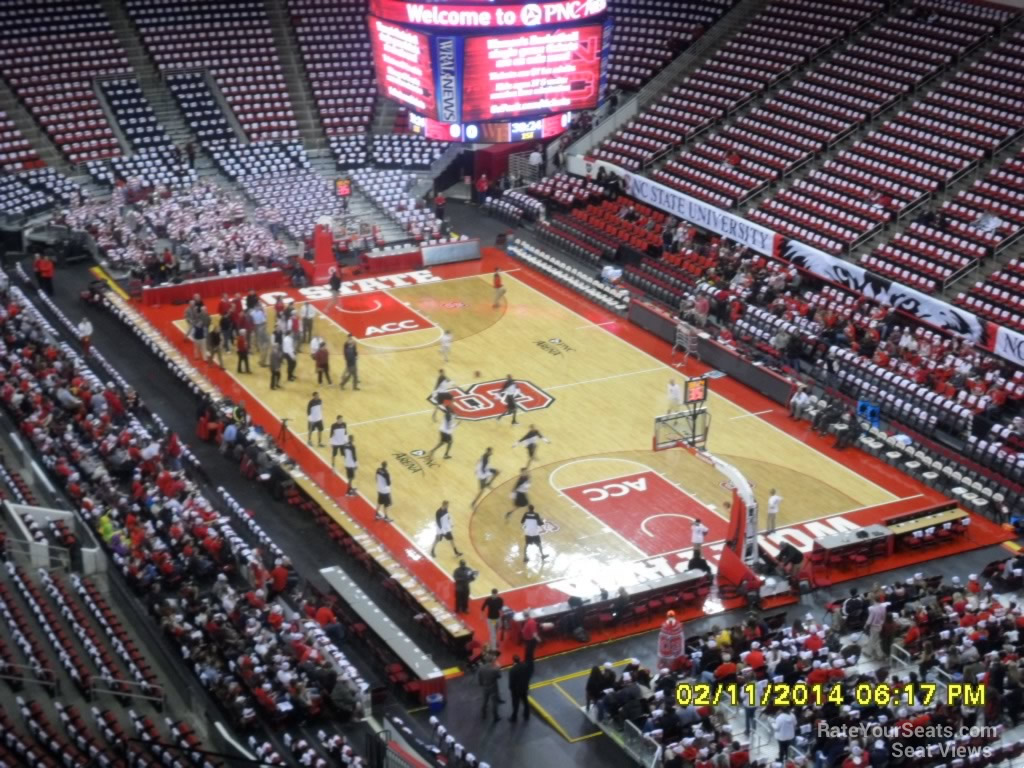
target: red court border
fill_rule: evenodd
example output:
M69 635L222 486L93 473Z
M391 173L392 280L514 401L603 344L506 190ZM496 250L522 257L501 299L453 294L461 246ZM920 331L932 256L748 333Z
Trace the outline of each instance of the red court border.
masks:
M898 497L894 501L842 514L847 519L859 525L871 524L889 516L932 508L950 499L874 457L853 448L841 452L832 447L832 440L813 434L806 422L792 421L784 407L727 376L713 381L714 391L768 423L849 468ZM481 261L431 267L430 272L444 279L479 275L486 278L497 267L514 274L515 278L602 329L596 331L614 334L668 366L674 364L669 343L586 300L567 287L519 263L497 248L483 248ZM314 482L380 541L383 546L445 604L454 605L452 577L419 551L403 533L390 525L374 522L373 505L361 497L345 497L346 485L315 452L298 439L289 440L284 448ZM834 581L861 577L1010 540L1016 537L984 518L972 514L972 534L927 554L907 552L874 562L856 572L830 573ZM230 399L245 399L251 419L271 434L278 434L280 420L234 381L229 374L210 363L195 366ZM191 345L174 323L183 317L183 306L141 306L135 306L194 365ZM506 604L517 611L564 602L567 595L543 582L502 591ZM654 616L644 622L591 632L592 644L651 629L661 624L661 616ZM480 607L483 597L471 599L469 613L461 617L478 638L486 637L486 625ZM578 648L576 642L557 640L539 646L538 657ZM692 357L678 370L680 375L699 376L712 369ZM697 618L704 613L699 607L681 611L683 621ZM794 601L796 597L769 600L764 609ZM394 515L400 519L402 498L398 496ZM502 663L511 662L511 648L502 654ZM212 298L206 302L212 309L216 302ZM725 608L741 607L738 602Z

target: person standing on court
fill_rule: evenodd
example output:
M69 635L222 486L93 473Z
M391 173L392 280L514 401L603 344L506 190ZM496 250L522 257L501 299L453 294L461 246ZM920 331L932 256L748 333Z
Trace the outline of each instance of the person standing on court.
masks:
M358 364L358 352L357 343L352 333L350 333L345 341L343 351L343 355L345 362L345 372L340 382L340 389L344 390L347 382L351 379L353 382L353 391L359 391Z
M312 342L314 327L314 320L316 313L316 308L308 301L303 303L298 313L301 323L301 342L308 343Z
M493 279L494 299L492 307L497 309L500 305L501 298L506 294L506 289L503 284L503 280L500 268L495 268L493 275Z
M508 374L506 380L498 393L498 398L506 405L506 410L497 416L497 422L507 415L511 415L512 419L512 426L517 424L518 397L520 393L517 383L513 378L511 374Z
M505 518L507 521L516 510L529 506L528 493L531 483L529 473L527 467L521 467L520 474L515 483L513 493L513 508L506 512Z
M326 341L320 340L312 354L314 361L317 378L317 383L321 384L325 377L328 385L332 384L329 365L330 355Z
M290 382L296 380L295 372L297 364L297 352L295 339L290 331L286 331L283 336L282 341L282 350L287 366L287 380Z
M332 448L331 461L332 471L335 467L336 456L343 453L344 448L348 443L350 438L347 432L347 426L342 417L339 413L331 426L329 436L329 442Z
M314 431L317 432L318 438L317 447L323 447L322 439L324 426L323 423L323 404L318 392L314 391L307 405L307 418L308 424L307 445L312 446L311 438Z
M455 613L467 613L470 593L470 585L477 575L476 571L468 567L465 560L460 560L459 565L455 570L453 574L455 589Z
M450 459L450 451L453 444L453 432L457 424L455 413L450 406L446 406L443 412L442 420L439 432L439 441L428 453L428 458L432 458L437 449L444 445L445 447L444 459Z
M495 652L499 652L498 643L498 628L504 606L504 599L499 595L498 591L495 587L486 599L482 603L481 610L485 613L488 627L488 633L489 637L488 648Z
M531 545L536 545L540 553L541 561L545 560L548 556L544 553L541 541L541 535L544 522L531 503L521 519L521 523L525 536L525 540L523 552L523 561L525 564L528 560L528 550Z
M377 504L375 511L375 519L387 522L392 522L392 518L389 517L388 512L392 504L391 487L391 479L390 474L387 469L387 461L381 463L380 467L376 471L376 482L378 495Z
M698 518L694 518L691 528L691 542L693 545L695 553L700 554L706 536L709 531L708 527Z
M777 519L781 503L783 499L777 492L775 488L771 488L767 509L767 517L768 527L767 532L774 532L776 528Z
M531 424L527 433L512 446L521 445L526 445L528 456L527 468L534 461L536 452L537 443L540 441L550 444L550 440L543 436L537 429L535 425Z
M249 362L249 341L247 331L243 328L239 330L236 338L237 364L237 373L251 373Z
M475 470L475 474L478 481L478 491L471 504L475 505L479 499L490 486L500 471L490 465L490 459L494 449L487 447L484 453L478 461Z
M223 351L222 353L223 339L219 326L211 324L207 337L207 344L208 360L212 363L215 357L220 368L224 369Z
M446 539L451 543L455 556L460 556L462 553L458 551L457 547L454 542L452 521L448 501L444 500L439 508L435 511L435 518L437 529L434 542L431 549L430 556L435 557L437 544L441 541Z
M342 281L337 269L333 267L329 271L329 278L328 285L331 296L331 301L327 308L328 311L335 308L339 301Z
M358 466L356 451L353 438L349 436L348 441L344 447L344 460L346 475L346 480L349 487L345 496L351 496L355 495L356 491L354 484L354 480Z
M448 363L450 356L451 348L453 341L453 335L450 330L444 329L440 341L440 351L443 362Z
M269 354L269 364L271 376L270 385L270 390L280 389L281 370L284 360L284 356L280 346L275 343Z
M683 406L683 393L675 379L669 381L667 392L667 406L666 415L674 412L678 412Z
M513 666L509 669L508 684L511 700L512 712L509 721L516 722L518 714L519 706L522 705L524 722L530 719L530 707L528 701L529 687L532 674L531 665L523 662L518 655L513 655Z
M489 703L491 706L493 722L499 722L501 718L498 713L498 707L501 702L499 685L501 678L501 671L497 658L492 658L483 665L478 673L478 682L484 690L484 695L481 710L481 717L486 718Z

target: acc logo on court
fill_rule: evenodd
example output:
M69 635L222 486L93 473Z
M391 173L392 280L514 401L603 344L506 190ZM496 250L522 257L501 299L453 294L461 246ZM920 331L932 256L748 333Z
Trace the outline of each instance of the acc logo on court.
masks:
M466 420L482 420L494 418L506 412L506 408L500 393L505 383L503 379L473 384L467 391L461 388L453 389L452 408L458 418ZM517 407L523 411L533 411L547 408L555 401L554 397L528 381L515 380L519 391L517 398Z
M366 331L366 337L377 335L385 335L420 329L424 327L415 319L407 319L402 321L392 322L386 322L378 326L369 326Z

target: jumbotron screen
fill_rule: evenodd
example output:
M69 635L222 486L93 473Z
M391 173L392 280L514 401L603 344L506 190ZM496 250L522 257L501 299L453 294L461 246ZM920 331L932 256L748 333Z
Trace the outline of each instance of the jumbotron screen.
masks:
M515 121L595 108L603 99L607 88L606 67L611 38L611 23L606 13L606 0L562 0L558 2L432 5L394 0L371 0L369 23L378 81L383 94L429 120L457 124Z

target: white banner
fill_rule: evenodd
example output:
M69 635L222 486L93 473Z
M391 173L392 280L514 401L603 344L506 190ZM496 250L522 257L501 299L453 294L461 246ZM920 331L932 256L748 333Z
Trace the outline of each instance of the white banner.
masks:
M993 349L993 353L1024 367L1024 334L1000 326L996 326Z
M767 228L684 194L658 182L601 160L587 160L577 155L567 159L567 171L594 179L599 168L616 175L624 182L626 194L638 200L698 226L745 245L764 255L773 255L776 234Z
M778 256L824 279L894 308L947 332L959 335L1009 361L1024 366L1024 334L1003 327L907 286L866 270L856 264L828 254L796 240L787 239ZM567 158L567 172L594 179L600 167L624 180L626 194L636 199L711 231L741 243L764 255L776 255L775 242L780 236L766 228L688 196L664 185L601 160L572 155Z
M783 249L782 257L793 264L832 282L861 294L868 298L893 307L931 325L966 338L976 344L989 347L988 324L974 315L902 284L868 271L853 263L830 255L796 240L788 239Z

